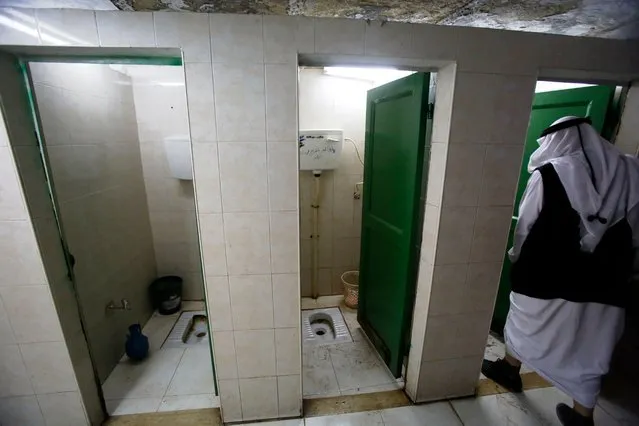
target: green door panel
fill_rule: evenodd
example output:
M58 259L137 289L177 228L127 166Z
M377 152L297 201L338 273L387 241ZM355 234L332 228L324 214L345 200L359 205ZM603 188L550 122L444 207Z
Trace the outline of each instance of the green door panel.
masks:
M406 346L406 331L410 325L415 288L416 270L415 242L418 237L424 154L426 147L426 126L429 73L416 73L407 77L370 90L367 99L364 179L358 320L395 377L401 376L402 364Z
M587 116L591 118L593 125L600 133L603 129L607 111L614 94L614 86L593 86L581 88L539 93L535 95L531 113L515 202L507 249L512 248L514 231L517 219L518 207L526 187L527 182L530 175L527 170L530 155L538 148L537 140L542 131L548 127L559 118L569 115L583 117ZM502 334L509 308L509 296L511 287L509 279L510 275L511 263L506 252L502 270L497 298L492 321L491 329L498 333Z

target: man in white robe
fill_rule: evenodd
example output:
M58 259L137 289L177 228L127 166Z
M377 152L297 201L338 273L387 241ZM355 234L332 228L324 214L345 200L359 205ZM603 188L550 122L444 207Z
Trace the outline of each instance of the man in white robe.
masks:
M541 146L531 155L528 170L531 174L520 205L513 246L509 253L513 266L511 304L505 328L506 357L494 362L483 360L482 373L512 391L522 391L522 386L519 370L522 362L572 398L574 403L572 408L564 404L557 405L557 414L563 425L593 425L593 412L600 389L602 376L608 372L611 356L624 328L624 299L632 268L632 258L639 243L639 163L637 159L622 154L611 144L599 136L587 119L564 117L553 124L538 141ZM565 201L563 210L550 204L561 204L562 196ZM563 240L570 240L570 235L574 235L575 245ZM560 250L576 246L576 250ZM606 277L592 280L588 277Z

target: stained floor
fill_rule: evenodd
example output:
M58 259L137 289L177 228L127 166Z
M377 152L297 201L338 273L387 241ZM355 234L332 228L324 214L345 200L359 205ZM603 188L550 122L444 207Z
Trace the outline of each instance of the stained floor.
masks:
M302 364L303 370L303 392L304 398L319 398L388 391L403 389L404 383L402 379L396 379L390 372L364 334L356 319L357 311L346 307L339 303L343 297L323 297L316 300L302 298L302 308L320 308L332 306L339 306L353 340L349 342L332 344L308 344L304 341L302 350L303 356Z

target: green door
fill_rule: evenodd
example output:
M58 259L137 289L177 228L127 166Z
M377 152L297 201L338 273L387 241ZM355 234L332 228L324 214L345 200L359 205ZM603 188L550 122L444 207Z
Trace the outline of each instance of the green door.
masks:
M422 184L424 153L428 142L426 138L427 106L429 78L428 73L416 73L368 91L367 101L366 132L365 142L366 146L362 211L362 226L358 320L395 377L400 377L406 346L405 341L412 314L416 276L416 242L419 238L420 200Z
M530 175L527 170L530 155L538 148L537 140L542 131L548 127L559 118L566 116L590 117L593 125L600 133L603 129L607 111L614 94L614 86L592 86L581 88L539 93L535 95L528 130L517 192L507 248L511 249L517 216L518 207ZM511 263L506 252L492 323L491 329L501 335L509 308L510 278Z

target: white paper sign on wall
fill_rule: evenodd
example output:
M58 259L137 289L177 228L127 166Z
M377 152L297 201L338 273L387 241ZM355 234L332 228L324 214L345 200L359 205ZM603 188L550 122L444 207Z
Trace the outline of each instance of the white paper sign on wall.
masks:
M300 170L331 170L337 168L342 149L343 139L343 130L300 130L299 135L300 165Z

